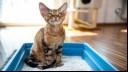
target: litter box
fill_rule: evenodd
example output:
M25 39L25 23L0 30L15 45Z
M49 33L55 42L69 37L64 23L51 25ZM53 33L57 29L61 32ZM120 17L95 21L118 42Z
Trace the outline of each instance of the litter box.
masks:
M66 56L78 56L82 57L82 59L86 61L88 64L93 70L94 71L119 71L119 70L106 60L101 57L89 44L85 43L64 43L64 48L63 46L62 54ZM22 68L24 63L24 59L29 55L31 46L32 46L32 43L24 43L22 47L18 50L15 52L11 58L3 68L2 71L21 71Z

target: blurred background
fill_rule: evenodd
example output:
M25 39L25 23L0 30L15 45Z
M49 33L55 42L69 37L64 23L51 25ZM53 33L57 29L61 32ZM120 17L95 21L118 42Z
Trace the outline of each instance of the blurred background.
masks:
M0 67L2 68L3 66L6 62L11 56L11 55L23 45L23 43L32 43L35 35L38 30L43 27L47 24L44 20L40 14L39 9L39 2L43 3L48 7L52 9L58 9L63 3L67 2L68 4L67 15L63 24L66 31L66 38L65 42L87 42L106 59L110 62L120 70L127 71L127 0L0 0Z
M5 23L16 23L17 25L22 23L29 24L46 24L44 20L42 18L39 12L38 3L41 2L42 2L50 8L52 9L56 9L60 7L64 2L68 2L68 14L71 12L71 11L76 12L74 11L79 12L79 17L84 20L86 20L90 18L92 13L91 9L93 8L98 9L97 15L97 23L115 23L119 22L121 23L126 22L127 16L127 0L97 0L99 1L92 0L92 1L90 0L0 0L0 22ZM69 14L64 22L66 24L68 24L69 20L69 16ZM90 12L81 12L78 10L84 10L82 11L89 9ZM91 18L90 20L87 21L91 21ZM85 1L85 3L83 2Z

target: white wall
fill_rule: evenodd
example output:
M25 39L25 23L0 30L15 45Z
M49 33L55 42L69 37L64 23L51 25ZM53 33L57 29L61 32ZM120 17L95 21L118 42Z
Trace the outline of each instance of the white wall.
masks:
M54 0L3 0L2 5L3 9L2 7L2 19L1 21L5 23L24 23L28 24L26 23L31 24L31 23L34 24L46 24L46 23L40 14L39 9L39 2L42 2L50 8L54 8Z
M2 16L1 21L7 23L21 23L32 24L30 23L35 24L46 24L46 23L42 17L39 12L39 10L38 6L39 2L42 2L48 6L48 7L53 9L54 8L59 8L64 2L68 2L68 7L69 5L70 0L3 0L2 9ZM115 10L116 8L120 8L122 6L121 3L122 0L103 0L102 2L102 6L99 10L98 15L98 23L106 23L121 22L125 22L123 21L117 16L116 17ZM67 22L71 19L68 18L69 14L68 12L65 20L63 23L69 23Z
M100 7L98 11L98 15L97 19L98 17L97 22L100 23L119 23L117 22L121 23L122 21L122 23L126 22L122 20L116 15L115 10L115 9L123 7L122 6L122 0L103 0L102 3L101 9ZM69 13L67 13L67 16L64 22L65 23L69 23L67 22L71 19L68 19L69 14L68 16ZM57 0L61 2L61 1L64 2L68 2L68 6L70 4L70 0ZM58 2L55 2L55 5L61 5L62 3L59 4ZM85 17L86 18L81 20L85 20L87 18ZM86 16L87 15L84 15L82 16Z
M2 4L2 0L0 0L0 23L1 21L1 14Z
M124 23L125 21L122 20L116 15L116 13L115 13L115 9L120 8L122 7L122 0L104 0L102 1L102 5L101 8L99 8L99 10L98 10L98 17L97 17L98 19L97 20L98 23L118 23L118 22L121 23L121 22ZM68 2L68 6L70 4L70 0L62 0L62 2ZM70 20L70 19L68 19L68 17L66 17L65 21L64 21L64 23L68 23L68 20ZM87 18L85 17L85 19L82 19L82 20L85 20ZM67 14L67 16L70 16ZM83 15L83 16L86 16L86 15ZM61 0L58 1L61 1ZM55 3L58 4L58 3ZM125 14L125 15L127 15ZM127 8L126 8L127 9ZM127 10L126 11L127 11ZM125 12L126 13L126 12ZM83 14L84 14L84 13ZM84 18L84 17L83 17Z
M98 17L98 23L109 23L122 22L126 22L122 20L116 15L115 10L115 9L120 8L122 7L122 3L120 2L123 0L103 0L102 2L102 6L99 10Z

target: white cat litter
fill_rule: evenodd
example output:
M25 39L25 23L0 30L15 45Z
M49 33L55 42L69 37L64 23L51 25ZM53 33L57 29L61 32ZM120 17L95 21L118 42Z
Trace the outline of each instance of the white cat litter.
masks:
M27 66L25 63L22 69L22 71L92 71L91 67L89 66L87 62L86 62L79 56L62 56L62 61L64 64L64 65L59 67L46 69L42 70L37 68L34 68Z

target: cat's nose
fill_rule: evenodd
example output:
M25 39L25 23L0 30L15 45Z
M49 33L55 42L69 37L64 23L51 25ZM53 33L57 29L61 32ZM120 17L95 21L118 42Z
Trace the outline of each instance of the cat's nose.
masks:
M55 21L58 21L58 18L59 17L55 16Z
M57 17L55 17L55 21L57 21Z

